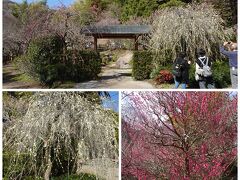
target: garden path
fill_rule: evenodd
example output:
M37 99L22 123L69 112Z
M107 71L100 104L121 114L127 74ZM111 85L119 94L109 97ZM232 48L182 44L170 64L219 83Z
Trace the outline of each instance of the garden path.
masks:
M87 161L78 168L76 173L78 174L82 173L93 174L97 176L98 176L99 179L114 180L118 180L119 178L119 167L118 169L119 164L118 161L112 159L106 158L102 159L101 157L100 159L96 158L97 159L94 159Z
M117 61L102 68L102 71L99 76L101 78L98 80L92 80L87 82L79 83L76 84L75 88L80 89L94 89L98 88L99 89L103 88L118 89L150 89L154 88L152 84L150 82L146 81L137 81L132 78L131 74L132 70L130 64L129 65L131 58L132 60L133 52L131 51L126 51Z
M118 180L119 178L118 172L118 168L107 168L107 169L104 167L99 166L97 167L86 165L82 166L82 167L80 172L84 173L97 175L99 177L103 179L110 180Z
M3 89L11 89L28 88L42 88L39 83L35 82L31 80L23 79L25 78L27 78L22 75L22 73L15 69L14 65L12 64L5 64L7 65L3 65Z

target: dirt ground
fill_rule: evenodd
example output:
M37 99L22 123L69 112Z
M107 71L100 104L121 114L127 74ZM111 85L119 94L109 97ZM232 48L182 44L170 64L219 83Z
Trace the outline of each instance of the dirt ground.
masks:
M32 81L29 81L19 80L19 78L22 74L22 73L16 70L13 64L8 64L3 66L3 89L17 89L38 88L42 88L40 84L31 80Z
M118 168L107 168L107 169L104 167L96 167L85 165L84 165L81 170L80 172L85 173L97 175L99 177L103 179L110 180L117 180L119 179Z
M90 81L73 84L71 88L82 89L151 89L156 88L152 84L150 80L141 81L137 81L132 78L131 74L132 70L130 61L131 61L133 55L133 51L125 51L117 61L111 64L102 67L102 71L99 75L99 79ZM32 80L28 80L20 78L22 74L17 70L15 68L12 64L8 64L3 66L3 89L28 89L33 88L40 89L45 88L38 83Z
M102 71L99 76L99 80L92 80L87 82L79 83L76 84L75 88L80 89L131 89L151 89L155 87L148 81L137 81L132 78L131 74L132 70L130 65L130 61L132 58L133 53L130 51L126 51L117 61L113 63L102 68Z
M119 178L119 162L115 160L107 158L101 159L102 158L98 159L97 158L88 161L81 166L79 166L77 170L77 174L84 173L92 174L96 175L99 179L112 180L118 180Z

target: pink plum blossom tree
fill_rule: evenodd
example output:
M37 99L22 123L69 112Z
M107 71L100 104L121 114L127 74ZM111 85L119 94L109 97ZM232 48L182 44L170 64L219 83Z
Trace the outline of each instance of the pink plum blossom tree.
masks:
M215 179L221 177L231 164L236 160L237 152L237 95L221 92L133 92L132 94L124 93L124 102L122 114L123 121L122 124L122 175L136 177L140 180L151 179L169 179L173 180L178 179L186 180L195 179Z

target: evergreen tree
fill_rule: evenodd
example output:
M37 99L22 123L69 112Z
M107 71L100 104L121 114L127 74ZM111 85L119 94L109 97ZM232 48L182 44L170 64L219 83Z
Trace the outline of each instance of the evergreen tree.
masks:
M132 17L145 17L149 16L157 9L159 5L157 1L155 0L148 0L150 1L144 0L129 0L124 3L122 11L122 15L121 19L124 21L126 21L130 19Z
M216 8L219 12L222 17L225 21L227 26L231 26L237 24L237 0L220 0L222 1L216 0L201 0L198 2L205 2L211 4L213 4L214 8Z

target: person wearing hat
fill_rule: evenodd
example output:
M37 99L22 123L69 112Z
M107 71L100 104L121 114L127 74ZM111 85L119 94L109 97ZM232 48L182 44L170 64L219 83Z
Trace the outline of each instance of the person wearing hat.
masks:
M221 48L220 46L220 51L223 55L227 56L229 60L230 72L231 82L232 88L237 89L238 87L238 70L237 53L238 55L237 48L237 43L234 43L230 41L231 42L224 42L223 46Z

